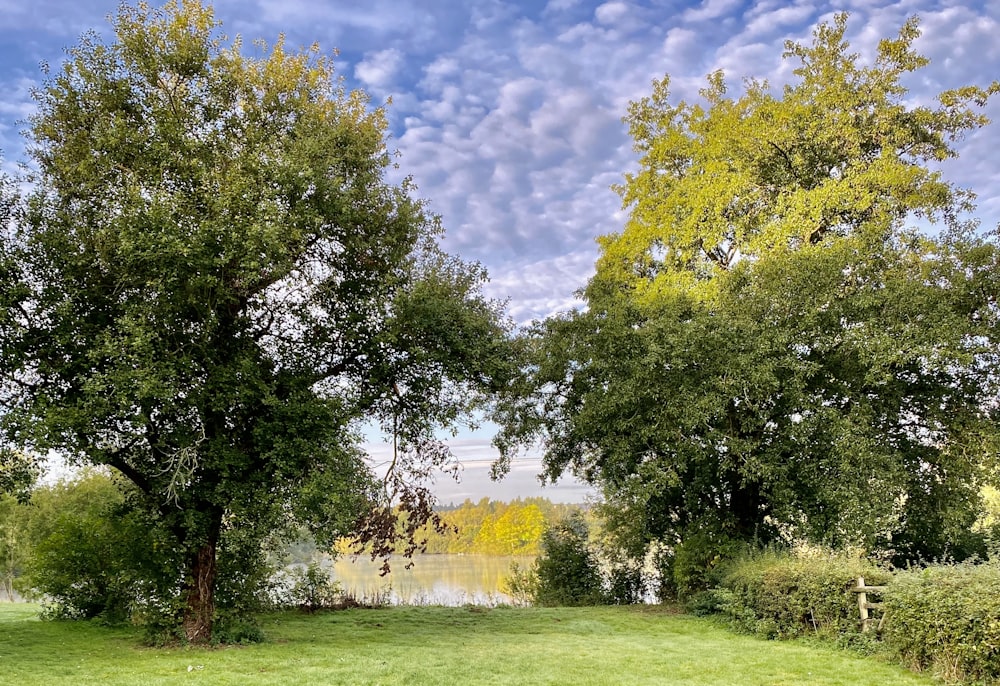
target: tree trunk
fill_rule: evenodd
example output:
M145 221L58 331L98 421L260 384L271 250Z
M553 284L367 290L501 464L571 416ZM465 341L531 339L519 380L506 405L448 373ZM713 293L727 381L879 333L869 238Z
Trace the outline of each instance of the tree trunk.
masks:
M218 534L217 529L205 543L201 545L189 560L185 591L186 603L182 626L187 641L196 644L203 644L211 641L213 619L215 613L214 590L216 575L216 557Z
M736 535L742 540L751 541L765 534L764 524L766 512L759 484L752 481L745 484L737 472L729 472L730 492L729 513L732 518Z

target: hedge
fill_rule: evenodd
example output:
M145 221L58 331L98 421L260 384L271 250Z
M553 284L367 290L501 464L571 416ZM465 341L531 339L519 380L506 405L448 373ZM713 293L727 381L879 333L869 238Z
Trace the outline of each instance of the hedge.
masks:
M891 572L858 558L825 554L797 555L790 552L766 552L734 562L723 576L719 597L721 607L736 629L769 638L789 638L809 634L841 639L852 634L861 634L856 588L858 576L864 576L867 585L883 585L891 579Z
M993 562L984 564L937 565L917 570L898 572L884 595L886 618L882 637L887 649L897 657L915 669L931 669L943 678L954 681L987 681L1000 679L1000 564Z

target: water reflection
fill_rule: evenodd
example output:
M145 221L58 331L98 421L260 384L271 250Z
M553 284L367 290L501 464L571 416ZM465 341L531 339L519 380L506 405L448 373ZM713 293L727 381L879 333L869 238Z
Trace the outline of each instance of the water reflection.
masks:
M392 604L433 604L454 606L468 604L495 605L514 601L500 590L502 579L509 574L511 563L516 561L522 568L529 566L535 558L528 556L511 556L451 555L414 555L412 568L405 569L407 560L400 558L392 560L390 574L380 577L381 561L373 562L367 557L358 558L346 557L335 560L333 567L333 577L340 582L346 593L362 600L376 599Z

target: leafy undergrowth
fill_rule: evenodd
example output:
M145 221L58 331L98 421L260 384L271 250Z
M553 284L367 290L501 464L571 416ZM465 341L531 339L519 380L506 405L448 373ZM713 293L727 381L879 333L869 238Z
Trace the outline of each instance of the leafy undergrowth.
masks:
M931 679L888 665L832 649L797 643L778 643L733 634L711 621L654 607L540 608L472 608L407 607L372 610L359 609L308 615L291 612L264 616L261 620L269 642L245 647L153 649L141 647L141 632L81 622L45 622L35 619L30 605L0 605L0 682L23 686L69 684L213 684L416 684L530 684L841 685L871 685L933 684Z
M1000 683L1000 565L993 561L988 564L935 565L927 568L898 572L885 594L886 624L883 636L887 649L905 663L921 669L928 669L950 681Z
M768 638L790 638L798 636L816 635L846 643L859 643L862 637L858 611L858 597L854 590L858 578L863 576L869 585L884 585L892 579L891 574L869 562L857 558L833 554L801 552L797 554L770 551L736 560L724 575L718 593L723 611L738 630Z

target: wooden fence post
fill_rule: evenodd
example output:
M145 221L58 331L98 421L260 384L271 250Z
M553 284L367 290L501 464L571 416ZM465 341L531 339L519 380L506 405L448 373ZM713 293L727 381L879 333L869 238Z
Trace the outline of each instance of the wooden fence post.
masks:
M863 576L859 576L857 580L857 586L854 590L858 595L858 604L861 622L862 632L868 632L870 628L872 620L868 611L873 609L882 610L882 615L878 624L878 629L881 629L885 619L885 614L882 602L868 602L867 593L872 592L880 593L885 590L886 586L867 586Z
M865 588L865 581L863 576L858 576L857 583L858 603L861 621L862 632L867 632L869 627L869 614L867 600L867 594Z

